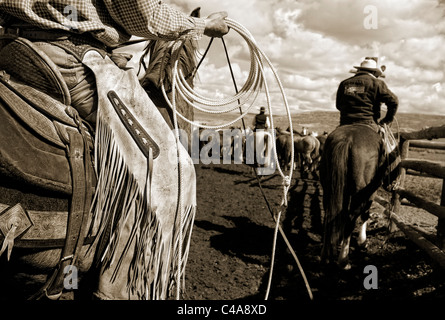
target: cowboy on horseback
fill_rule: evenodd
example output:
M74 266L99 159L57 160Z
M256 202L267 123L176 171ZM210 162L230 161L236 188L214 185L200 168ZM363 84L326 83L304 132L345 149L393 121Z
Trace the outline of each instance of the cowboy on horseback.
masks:
M376 62L377 58L367 58L358 66L354 66L357 70L355 75L341 82L337 91L336 100L336 107L340 112L340 126L354 124L362 124L370 126L378 132L379 130L379 125L390 124L393 120L398 108L398 99L394 93L389 90L385 82L377 78L383 77L383 72ZM387 112L385 117L381 121L381 105L383 102L387 107Z
M357 221L360 216L361 224L357 245L366 247L366 230L369 217L369 212L375 194L387 175L393 169L387 164L393 160L384 161L383 152L385 145L382 140L380 125L384 127L392 122L397 111L398 105L398 99L379 78L384 74L377 64L377 58L367 58L357 67L356 75L341 82L337 92L336 106L340 113L340 126L327 136L322 156L320 168L320 177L323 190L323 203L325 210L322 256L322 260L327 262L336 256L338 265L345 270L352 268L348 257L351 237ZM386 103L387 109L386 116L381 120L381 103ZM385 128L386 134L391 135L390 131Z
M89 265L84 257L94 255L100 274L94 295L101 299L164 299L172 288L174 274L179 297L188 249L188 237L196 208L195 171L189 155L175 139L174 134L132 70L126 67L128 56L114 54L112 50L127 42L132 35L151 40L196 40L205 35L211 37L221 37L230 30L224 20L227 16L226 12L213 13L206 18L190 17L159 1L151 0L126 1L122 0L87 1L73 0L42 1L38 0L8 1L0 0L0 25L3 34L0 38L0 87L1 105L5 104L17 114L29 122L33 132L47 144L38 155L49 156L47 149L62 148L53 162L68 170L60 170L52 163L45 163L45 168L58 174L56 178L21 174L39 185L44 179L71 196L64 244L57 249L62 252L52 275L48 276L44 286L32 297L58 299L62 293L65 266ZM20 225L1 231L0 238L4 243L0 251L8 250L8 258L16 237L24 231ZM35 169L39 164L19 161L13 157L20 157L3 144L0 153L8 155L9 164L14 170L17 166ZM85 240L90 234L94 239L88 246L96 249L85 251ZM7 209L12 216L23 211ZM176 151L170 158L170 150Z
M254 131L259 130L257 129L265 130L269 128L270 126L270 122L269 118L265 113L265 107L263 106L259 108L261 109L260 110L259 114L257 114L253 120L253 125Z
M387 188L397 177L398 172L397 167L400 161L400 157L397 152L394 136L388 127L393 121L398 108L398 98L387 86L385 82L378 78L384 78L386 66L378 67L378 57L366 57L359 66L354 66L358 71L352 71L355 75L341 82L337 91L336 104L337 109L340 110L340 126L356 124L365 125L381 135L385 152L383 154L388 157L387 162L392 164L388 168L387 174L388 178L384 180L384 187ZM385 117L380 120L382 102L387 106L387 111Z
M261 105L259 114L255 115L252 124L254 129L253 129L255 136L255 145L256 155L255 159L258 160L260 167L268 167L271 161L270 159L269 140L269 136L267 132L270 127L270 121L269 117L265 113L265 107Z

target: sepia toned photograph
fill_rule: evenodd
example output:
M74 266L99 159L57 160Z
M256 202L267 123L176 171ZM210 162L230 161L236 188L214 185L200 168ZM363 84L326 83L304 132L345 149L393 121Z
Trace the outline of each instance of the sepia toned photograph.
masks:
M0 306L39 300L31 305L57 305L59 301L85 302L142 300L163 301L144 305L167 317L223 319L229 317L277 318L299 307L321 313L321 306L364 305L402 303L412 307L424 303L438 305L445 297L445 0L314 0L247 0L243 1L185 0L0 0Z

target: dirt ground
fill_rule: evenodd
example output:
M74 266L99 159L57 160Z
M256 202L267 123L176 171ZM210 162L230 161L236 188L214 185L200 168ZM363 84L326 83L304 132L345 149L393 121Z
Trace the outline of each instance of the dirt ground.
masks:
M222 165L196 165L198 205L186 274L186 290L184 298L188 300L247 300L265 298L269 280L275 223L262 195L251 167L233 164ZM364 251L356 248L356 242L352 241L351 255L352 270L344 271L320 264L319 257L321 247L322 191L317 179L301 180L297 171L294 177L289 197L289 205L282 218L288 239L302 266L315 301L363 300L396 301L414 300L419 301L433 301L445 298L444 273L429 257L399 231L388 233L388 221L378 207L372 208L372 220L368 228L368 249ZM290 300L309 301L309 294L296 263L279 234L274 266L268 300ZM283 195L281 176L263 176L261 183L267 199L274 210L279 210ZM378 288L369 290L364 287L365 274L364 270L367 265L376 266L378 273ZM431 223L419 223L425 229L435 230Z

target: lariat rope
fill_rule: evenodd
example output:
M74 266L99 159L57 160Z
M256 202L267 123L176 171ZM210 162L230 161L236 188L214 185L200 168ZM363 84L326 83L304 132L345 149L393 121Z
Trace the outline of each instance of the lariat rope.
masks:
M197 93L187 82L181 70L178 70L176 60L172 76L175 86L171 90L176 92L192 107L205 113L212 114L218 114L229 113L246 105L249 106L239 116L229 122L213 126L201 124L188 119L180 113L174 110L177 108L172 103L168 97L164 84L161 88L167 103L177 116L186 122L196 127L216 130L228 127L241 120L248 114L263 86L266 97L267 105L270 117L271 128L274 128L273 112L271 104L271 99L268 85L265 76L264 63L265 61L272 72L279 87L286 111L289 122L290 135L293 141L293 131L290 111L284 89L276 71L269 59L261 49L257 45L253 37L248 30L233 20L226 18L227 25L232 29L239 33L246 41L250 52L251 63L249 75L244 85L236 95L221 99L215 99L211 97L205 97ZM283 179L283 183L287 192L290 186L290 180L293 174L293 167L291 166L288 176L284 174L279 164L275 142L275 133L272 129L272 138L273 150L278 171ZM292 144L291 153L291 160L294 156L294 149Z
M178 69L178 59L174 60L174 64L172 77L171 100L168 96L163 81L161 87L164 97L173 113L176 142L178 149L178 160L179 182L181 187L182 179L181 166L179 152L180 139L179 134L178 117L193 126L200 128L217 130L230 126L242 119L244 126L244 117L248 114L260 92L264 88L270 118L271 128L274 128L272 107L270 94L265 74L264 63L269 67L279 88L286 111L289 123L290 136L293 142L293 131L290 110L285 93L277 72L264 52L259 48L250 32L244 27L233 20L226 18L227 25L238 33L246 42L250 52L251 63L248 77L243 87L238 91L232 72L236 92L234 96L221 99L209 98L199 94L188 84L181 70ZM204 125L188 119L176 110L176 92L180 95L189 106L208 114L218 114L229 113L239 108L241 115L229 122L214 126ZM311 300L313 299L312 293L301 265L295 253L285 235L280 225L281 210L275 217L262 188L258 173L255 172L261 191L276 224L272 256L272 263L266 299L269 293L275 253L276 241L276 234L280 231L300 270ZM293 166L290 167L289 174L285 175L280 166L277 154L275 130L271 130L272 134L272 150L275 156L276 166L283 181L283 196L281 204L281 208L288 205L287 195L289 191L291 179L293 174ZM177 299L180 298L182 256L182 235L180 238L177 279ZM182 207L178 206L179 210L180 230L183 228ZM294 146L292 142L291 147L291 159L294 159ZM224 48L228 59L227 50L223 39ZM182 198L182 194L179 190L179 202ZM242 106L249 106L243 111ZM229 59L229 67L231 68Z

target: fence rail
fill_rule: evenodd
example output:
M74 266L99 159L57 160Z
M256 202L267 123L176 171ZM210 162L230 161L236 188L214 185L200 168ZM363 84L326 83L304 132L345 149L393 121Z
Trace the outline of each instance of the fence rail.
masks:
M409 158L409 153L410 147L428 149L441 150L445 150L445 143L438 141L431 141L434 139L440 139L445 138L445 125L442 126L426 128L419 131L405 132L400 133L401 166L400 183L398 188L393 191L391 202L393 211L385 210L391 221L409 238L425 251L445 269L445 167L445 162L416 159ZM438 217L437 234L435 244L429 241L424 237L414 228L407 225L400 219L399 214L402 202L405 198L410 204ZM413 192L405 189L405 179L407 174L418 176L423 176L443 179L440 205L425 199L417 195ZM387 208L387 203L384 199L377 197L375 202Z
M445 269L445 252L437 246L427 239L416 230L410 226L404 223L402 219L395 213L387 209L389 202L382 198L377 195L374 200L379 205L384 208L384 212L388 217L405 235L422 249L443 268Z
M432 141L424 140L410 140L410 145L411 147L420 148L437 149L441 150L445 150L445 142Z
M414 159L402 159L401 166L406 169L411 169L417 171L422 172L435 177L445 179L445 162L435 162L426 160Z
M423 198L418 196L411 192L404 189L398 189L394 191L402 198L406 199L411 203L420 208L436 216L441 219L445 219L445 207L426 200Z

